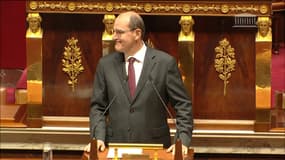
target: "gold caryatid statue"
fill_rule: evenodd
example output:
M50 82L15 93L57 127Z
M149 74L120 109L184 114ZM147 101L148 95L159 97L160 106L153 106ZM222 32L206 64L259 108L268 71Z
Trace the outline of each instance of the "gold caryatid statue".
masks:
M105 26L105 29L102 36L102 40L112 40L113 32L113 27L115 19L115 15L111 14L105 14L104 17L103 22Z
M181 16L179 21L180 27L181 25L181 30L178 36L178 66L181 73L181 76L184 84L190 97L192 97L192 93L194 80L193 68L194 64L194 40L195 36L193 29L194 21L192 17L193 16L186 15L188 16Z
M181 30L178 37L178 41L194 41L194 34L193 29L194 21L192 17L193 16L181 16L180 21L179 19L179 23L181 26Z
M271 21L270 17L258 17L256 24L257 24L258 30L257 34L256 35L256 44L255 42L256 53L255 57L256 57L255 67L256 73L255 79L256 87L256 108L261 108L265 109L266 108L270 113L271 101L271 66L272 44L272 38L271 25Z
M271 19L268 17L258 17L257 22L258 31L256 37L256 41L272 41L271 23Z
M28 23L28 28L26 32L26 37L33 38L42 38L42 29L40 24L41 24L42 19L39 13L29 13L26 19Z

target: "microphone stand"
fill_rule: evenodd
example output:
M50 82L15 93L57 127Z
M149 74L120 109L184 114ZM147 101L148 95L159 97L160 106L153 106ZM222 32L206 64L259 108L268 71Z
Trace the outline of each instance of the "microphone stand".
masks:
M97 150L97 140L94 136L94 138L92 138L90 144L91 142L90 151L89 160L99 160ZM114 96L104 111L101 115L101 117L99 117L99 121L103 118L105 114L111 106L115 100L117 96L118 95ZM98 124L97 122L97 125L95 125L94 129L96 128Z
M174 160L183 160L182 149L182 143L180 138L179 137L179 131L176 131L178 134L175 144L175 151ZM151 85L155 92L158 97L163 105L165 109L168 113L171 119L174 121L174 119L171 113L167 107L166 103L164 101L159 93L159 92L155 86L152 81L152 80L151 76L150 79ZM175 123L176 125L176 122Z
M98 139L94 138L91 140L91 144L90 151L89 160L99 160L97 152L97 140Z
M174 160L183 160L182 151L182 143L180 139L181 138L177 138L175 144L175 151Z

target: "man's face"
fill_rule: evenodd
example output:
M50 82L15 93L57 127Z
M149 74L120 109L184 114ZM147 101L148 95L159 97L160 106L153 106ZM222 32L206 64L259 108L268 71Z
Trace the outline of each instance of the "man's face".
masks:
M114 30L113 38L115 41L115 49L119 52L127 53L127 55L133 46L134 46L135 42L136 35L134 31L130 28L129 27L129 17L125 16L120 16L116 18L114 25Z

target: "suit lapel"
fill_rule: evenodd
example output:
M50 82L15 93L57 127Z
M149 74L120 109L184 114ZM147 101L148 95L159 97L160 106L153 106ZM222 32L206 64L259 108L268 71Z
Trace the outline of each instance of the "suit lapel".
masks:
M116 73L117 73L120 80L120 82L124 91L124 92L127 96L130 102L131 100L131 99L128 86L127 79L126 71L125 66L125 61L124 54L122 53L114 53L119 55L117 56L114 67L117 71Z
M153 67L153 66L155 63L154 57L156 57L152 53L148 47L147 49L144 61L142 72L139 79L138 84L136 88L134 100L136 99L136 98L142 90L146 82L149 78L149 75Z

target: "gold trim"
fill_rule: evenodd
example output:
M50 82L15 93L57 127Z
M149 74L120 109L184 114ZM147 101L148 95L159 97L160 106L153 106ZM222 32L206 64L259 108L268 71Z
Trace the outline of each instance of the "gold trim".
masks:
M216 55L215 61L215 65L214 65L216 70L219 74L218 77L222 80L224 81L224 92L223 90L224 96L226 95L226 91L227 85L229 82L228 80L231 76L231 72L235 70L235 64L236 62L235 57L234 48L232 48L229 42L225 37L224 39L219 42L219 47L218 45L215 49Z
M269 10L267 6L265 5L261 5L260 8L260 12L261 14L265 14L268 13L268 9Z
M68 45L65 47L64 48L64 54L63 52L64 57L62 60L62 64L63 66L62 71L68 74L69 77L68 84L71 85L73 93L75 90L75 83L76 85L78 81L77 77L80 72L83 72L84 68L81 63L82 62L81 57L81 52L79 47L77 47L77 45L78 39L76 39L73 37L67 40Z
M29 8L32 10L36 10L38 7L38 3L35 1L31 1L29 4Z
M27 12L32 12L59 13L88 13L105 14L111 12L116 13L120 13L124 11L128 11L132 10L137 12L141 14L148 14L171 15L179 15L183 14L200 15L210 15L231 16L244 13L253 14L257 16L263 16L271 14L271 1L265 2L254 1L254 3L251 1L245 1L242 3L239 1L223 2L214 0L210 2L184 1L147 1L147 3L144 1L118 2L111 1L107 2L99 1L88 1L84 0L70 1L65 0L59 1L47 1L27 1Z
M76 4L72 2L68 4L68 10L70 11L74 11L76 8Z
M148 13L152 11L152 5L148 3L147 2L144 6L144 11Z
M106 10L109 12L113 11L114 8L113 3L107 3L106 6ZM90 9L91 9L91 8L90 7Z
M186 13L190 12L191 9L189 4L184 4L182 7L183 12Z
M227 14L229 11L230 10L228 5L224 4L222 5L221 6L221 12L225 14Z

